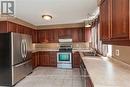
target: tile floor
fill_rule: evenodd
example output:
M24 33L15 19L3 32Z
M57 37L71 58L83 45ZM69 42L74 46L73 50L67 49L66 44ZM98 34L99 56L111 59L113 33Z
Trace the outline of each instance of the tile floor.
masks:
M35 69L32 74L31 74L17 84L16 85L15 87L81 87L81 81L80 76L79 69L59 69L55 68L43 67L39 67Z

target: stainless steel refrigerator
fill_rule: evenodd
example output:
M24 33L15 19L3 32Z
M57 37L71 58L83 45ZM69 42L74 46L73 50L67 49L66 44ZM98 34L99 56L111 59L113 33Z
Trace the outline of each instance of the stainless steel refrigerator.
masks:
M32 72L32 61L31 57L32 51L32 43L31 36L23 34L13 33L0 33L0 86L8 86L10 87L14 85L19 81Z

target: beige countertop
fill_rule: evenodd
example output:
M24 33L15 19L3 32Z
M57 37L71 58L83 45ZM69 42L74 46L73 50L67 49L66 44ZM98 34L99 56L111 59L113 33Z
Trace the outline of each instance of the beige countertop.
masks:
M42 49L33 50L32 53L43 51L59 51L59 49L46 48Z
M82 52L80 52L81 58L82 58L85 65L87 69L92 81L94 85L94 87L130 87L130 67L129 67L114 60L109 59L100 57L84 56Z
M33 49L32 53L38 52L41 51L59 51L59 48L40 48L38 49ZM86 51L84 52L89 51L91 51L89 49L85 48L73 48L72 50L73 52L77 51L80 52L78 51L82 52Z

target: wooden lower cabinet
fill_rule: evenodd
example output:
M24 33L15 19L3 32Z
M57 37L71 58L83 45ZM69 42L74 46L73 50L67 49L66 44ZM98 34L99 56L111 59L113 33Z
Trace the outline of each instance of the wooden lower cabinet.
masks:
M80 56L79 52L74 52L72 58L72 64L73 68L79 68L80 66Z
M32 53L32 64L33 68L35 68L39 66L39 52L35 52L37 53Z
M52 66L56 67L57 65L57 52L50 52L50 66Z
M39 66L49 66L56 67L57 63L56 59L57 61L57 55L56 57L57 53L56 55L57 52L53 51L54 52L48 51L45 52L44 50L43 52L39 52Z
M94 87L93 83L92 82L90 77L86 77L86 87Z

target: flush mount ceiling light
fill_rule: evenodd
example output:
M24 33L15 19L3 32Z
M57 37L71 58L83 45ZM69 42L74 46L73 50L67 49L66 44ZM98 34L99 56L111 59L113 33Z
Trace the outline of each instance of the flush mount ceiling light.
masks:
M42 15L42 18L45 20L51 20L52 18L52 16L50 15Z

